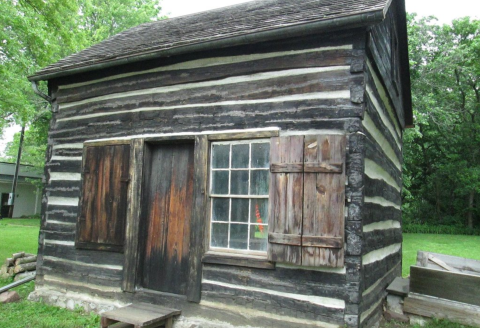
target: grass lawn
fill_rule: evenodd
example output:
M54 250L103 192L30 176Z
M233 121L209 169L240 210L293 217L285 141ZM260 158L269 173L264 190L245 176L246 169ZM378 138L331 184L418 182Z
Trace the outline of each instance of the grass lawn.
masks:
M30 282L11 290L16 290L22 298L22 302L0 305L0 326L14 328L95 328L99 327L99 316L92 314L85 314L82 310L72 311L39 303L26 301L27 296L34 290L34 282ZM27 219L4 219L0 220L0 264L3 264L4 259L11 256L14 253L22 251L29 253L37 254L39 229L40 221L37 217ZM0 286L6 285L12 282L12 278L6 279L0 279Z
M402 275L405 277L409 275L411 265L415 265L417 253L418 250L438 253L480 260L480 236L451 235L421 234L417 234L403 233L403 262Z
M93 328L99 327L99 316L92 314L85 314L82 310L71 311L39 303L30 302L26 300L28 294L34 290L34 283L30 282L14 289L20 294L22 301L18 303L0 304L0 326L12 328ZM404 234L403 253L403 276L407 276L411 265L415 264L417 250L421 250L471 258L480 260L480 236L435 235L419 234ZM39 218L29 219L0 219L0 264L13 253L24 251L30 253L37 253L39 225ZM435 321L428 324L425 328L466 328L468 327L446 321ZM382 328L418 328L419 326L389 323L383 323ZM10 283L12 279L0 280L0 287Z
M2 265L4 260L8 257L11 257L13 253L24 251L28 253L37 254L38 244L38 238L40 222L40 218L31 218L27 219L0 219L0 265Z

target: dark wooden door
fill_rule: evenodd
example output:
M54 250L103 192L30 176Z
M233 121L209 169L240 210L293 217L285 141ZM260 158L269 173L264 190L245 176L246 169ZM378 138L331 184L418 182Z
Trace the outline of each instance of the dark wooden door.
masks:
M143 287L164 292L185 295L188 288L190 240L190 225L192 213L193 189L193 164L194 144L172 144L170 145L157 145L148 147L150 165L145 169L145 186L143 200L144 208L143 215L145 243L143 258Z

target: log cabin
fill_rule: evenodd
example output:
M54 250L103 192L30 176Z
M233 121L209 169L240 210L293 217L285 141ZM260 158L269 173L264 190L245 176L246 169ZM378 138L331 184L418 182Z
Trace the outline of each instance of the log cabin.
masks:
M70 308L77 305L98 312L140 301L181 310L174 327L372 327L381 318L386 286L401 273L401 245L402 133L413 124L404 0L267 0L255 1L181 17L142 24L51 65L29 77L35 89L40 81L46 81L53 114L48 140L36 287L30 298Z

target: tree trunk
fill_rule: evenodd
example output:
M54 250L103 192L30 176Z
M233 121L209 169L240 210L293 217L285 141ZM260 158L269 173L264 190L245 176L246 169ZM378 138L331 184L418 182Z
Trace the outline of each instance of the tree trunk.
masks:
M467 218L467 222L468 228L473 229L473 211L474 201L475 191L471 191L469 195L468 208Z

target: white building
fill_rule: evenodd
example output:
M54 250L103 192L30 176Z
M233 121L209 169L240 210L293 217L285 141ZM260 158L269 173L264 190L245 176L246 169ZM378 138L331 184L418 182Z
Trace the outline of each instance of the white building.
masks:
M25 216L29 216L40 213L41 207L41 188L39 188L32 183L32 180L41 180L42 175L37 168L27 165L21 165L20 167L15 197L15 203L13 215L14 218ZM1 208L0 217L7 217L9 208L8 203L9 192L11 192L13 179L15 171L15 164L11 163L0 162L0 182Z

